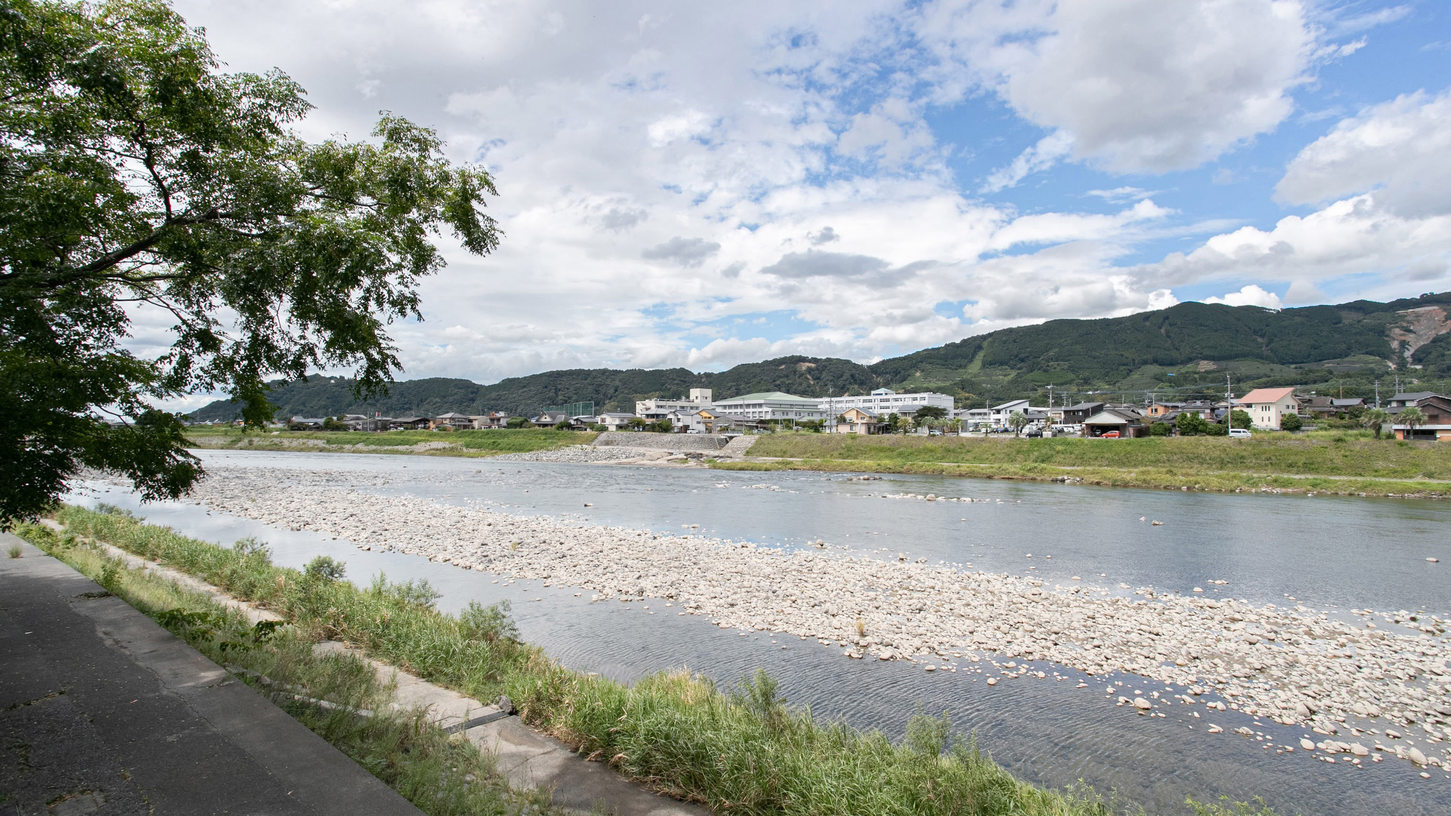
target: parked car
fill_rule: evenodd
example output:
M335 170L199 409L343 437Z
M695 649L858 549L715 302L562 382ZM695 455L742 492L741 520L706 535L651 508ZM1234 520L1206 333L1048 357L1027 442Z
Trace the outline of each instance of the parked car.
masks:
M1099 436L1099 438L1112 439L1116 439L1120 438L1120 431L1110 431L1104 433Z
M1240 428L1230 428L1227 435L1231 438L1248 438L1252 436L1252 430Z
M1041 438L1043 435L1043 431L1038 428L1034 428L1029 430L1024 434L1028 438Z

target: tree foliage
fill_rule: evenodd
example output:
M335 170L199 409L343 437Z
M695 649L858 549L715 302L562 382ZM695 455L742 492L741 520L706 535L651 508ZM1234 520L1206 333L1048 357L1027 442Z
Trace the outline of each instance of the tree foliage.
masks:
M1360 421L1363 426L1372 430L1375 438L1381 439L1384 424L1389 421L1390 416L1388 412L1383 409L1377 408L1373 408L1365 411L1361 416Z
M350 366L362 391L381 388L400 365L385 328L393 320L419 316L417 282L443 265L435 240L445 226L470 253L487 254L498 244L497 224L480 210L495 188L484 169L448 163L435 133L385 112L368 142L304 143L289 128L310 109L302 89L282 72L223 74L204 37L160 0L121 0L95 5L49 0L0 0L0 312L0 457L7 462L0 488L0 523L40 512L81 466L127 474L146 498L179 495L201 475L196 462L184 451L179 420L151 408L159 400L196 390L224 389L237 398L250 422L271 418L263 384L266 377L298 378L318 369ZM145 355L127 349L139 323L170 326L169 347Z
M1023 428L1027 426L1030 421L1024 413L1016 411L1012 411L1008 418L1008 425L1013 431L1015 436L1019 435Z

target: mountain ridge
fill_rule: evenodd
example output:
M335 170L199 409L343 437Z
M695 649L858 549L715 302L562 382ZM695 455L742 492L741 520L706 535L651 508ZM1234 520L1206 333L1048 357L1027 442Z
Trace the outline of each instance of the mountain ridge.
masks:
M383 397L357 398L350 378L313 375L305 381L269 383L269 397L280 416L333 416L344 413L434 416L445 412L535 414L547 406L593 400L597 409L632 412L636 399L683 396L690 388L712 388L718 398L760 391L783 391L810 397L834 396L886 387L901 391L935 390L954 395L961 405L1043 395L1051 389L1060 395L1094 392L1223 393L1226 378L1243 388L1286 385L1347 391L1353 396L1368 396L1374 380L1401 372L1406 379L1451 380L1451 295L1450 291L1381 303L1365 300L1279 310L1192 302L1116 318L1060 319L978 335L871 364L796 355L739 365L722 372L692 372L687 369L566 369L508 378L487 386L454 377L395 381ZM197 421L228 421L240 414L236 402L220 399L190 414Z

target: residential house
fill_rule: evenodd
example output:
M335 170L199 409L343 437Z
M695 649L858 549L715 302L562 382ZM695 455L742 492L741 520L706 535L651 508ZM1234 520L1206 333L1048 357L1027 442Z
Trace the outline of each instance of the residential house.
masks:
M530 419L530 424L536 427L544 428L557 426L561 423L566 422L569 418L564 412L543 412L542 413Z
M1451 441L1451 398L1427 392L1427 395L1415 401L1414 406L1421 411L1423 418L1414 428L1400 420L1399 416L1409 405L1402 406L1394 409L1391 420L1391 429L1397 439Z
M1022 413L1026 415L1031 408L1028 399L1020 399L1006 402L991 408L990 416L992 424L998 427L1008 427L1012 413Z
M629 429L629 423L639 417L634 414L619 412L609 412L598 415L595 419L597 424L604 425L608 431L617 431Z
M1392 410L1412 405L1417 405L1419 401L1434 396L1440 396L1432 392L1424 391L1422 392L1408 392L1398 393L1389 398L1387 404L1387 408Z
M1356 397L1358 398L1332 398L1331 403L1336 416L1343 416L1352 409L1365 408L1365 399Z
M428 417L416 416L408 416L389 419L386 426L390 430L425 430L431 428L431 421Z
M476 426L473 417L454 412L449 412L433 418L430 427L436 429L447 427L455 430L472 429Z
M488 414L471 417L474 421L474 427L482 429L493 429L506 428L509 415L501 412L489 412Z
M1064 408L1063 413L1062 424L1081 425L1089 418L1102 411L1107 405L1103 402L1090 402L1086 401Z
M705 433L710 432L711 426L716 419L716 415L710 411L703 409L695 410L681 410L671 411L665 418L671 422L673 431L681 433Z
M839 433L858 434L862 435L884 433L887 429L888 425L881 416L856 407L851 407L840 413L837 418L832 432Z
M1143 435L1146 429L1142 416L1135 408L1121 406L1120 407L1106 408L1087 418L1081 423L1084 429L1083 436L1091 438L1102 437L1113 432L1122 438Z
M1153 419L1160 419L1171 413L1177 415L1184 407L1185 403L1181 402L1175 402L1154 400L1150 404L1145 412L1146 416Z
M1290 414L1298 414L1299 404L1294 395L1294 388L1261 388L1252 390L1238 400L1238 407L1249 414L1253 427L1264 430L1280 430L1282 418Z
M954 417L962 421L964 431L986 428L992 426L992 413L990 408L976 408L962 409L955 412Z

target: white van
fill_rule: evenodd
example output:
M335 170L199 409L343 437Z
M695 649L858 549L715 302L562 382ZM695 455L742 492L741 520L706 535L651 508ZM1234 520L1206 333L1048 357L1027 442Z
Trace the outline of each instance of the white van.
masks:
M1252 436L1252 430L1240 428L1230 428L1227 435L1232 438L1248 438Z

